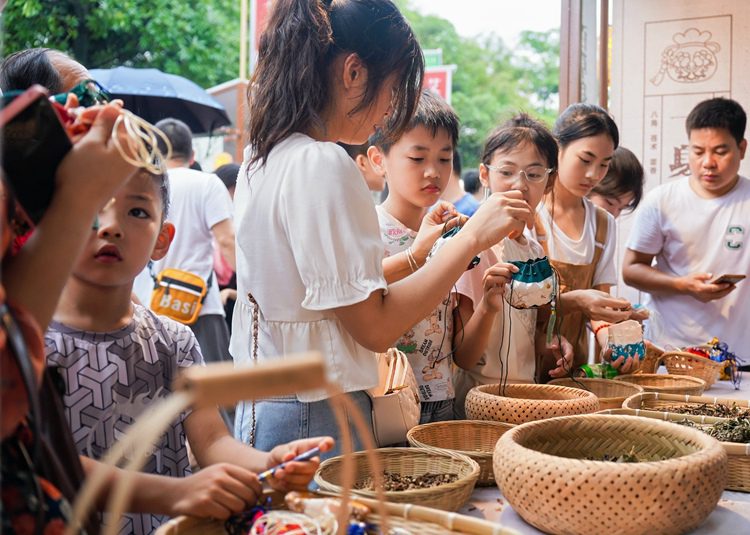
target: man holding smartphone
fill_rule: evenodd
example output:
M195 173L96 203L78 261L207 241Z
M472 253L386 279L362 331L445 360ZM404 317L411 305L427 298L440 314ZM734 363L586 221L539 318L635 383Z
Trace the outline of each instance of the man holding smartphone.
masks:
M745 139L746 113L736 101L724 98L714 98L698 103L687 117L686 128L689 139L689 156L690 176L665 183L651 191L637 211L624 259L623 276L625 283L649 293L646 305L651 313L645 336L656 344L682 346L706 343L716 336L741 357L747 357L750 344L750 284L735 276L750 273L750 180L737 174L748 144Z

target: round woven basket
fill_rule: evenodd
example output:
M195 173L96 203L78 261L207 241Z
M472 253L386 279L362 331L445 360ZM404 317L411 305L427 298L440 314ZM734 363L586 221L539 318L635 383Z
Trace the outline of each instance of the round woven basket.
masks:
M680 351L667 351L662 356L662 360L669 374L680 375L685 375L699 378L704 380L706 384L706 388L710 388L719 378L720 374L726 363L714 361L706 357L699 356L688 352Z
M641 386L645 392L655 392L675 394L695 395L700 396L706 388L706 384L704 380L694 377L683 375L657 374L629 374L615 377L614 381L621 381Z
M458 420L456 421L435 422L416 426L407 433L407 439L412 446L422 448L432 448L445 449L465 455L477 462L480 468L480 472L476 486L491 486L495 485L492 462L492 458L495 446L500 436L515 426L511 424L498 422L474 420Z
M516 424L558 416L592 413L600 409L598 398L592 393L564 386L531 384L515 384L507 385L503 396L498 395L500 384L475 386L467 394L465 404L467 418L474 420L488 420Z
M645 354L644 358L641 362L638 371L634 373L656 373L661 362L661 358L665 350L647 341L645 343Z
M557 418L520 425L503 435L497 444L493 460L497 483L504 496L516 512L528 522L543 531L555 534L678 534L696 528L716 506L727 478L727 454L719 442L697 430L660 421L631 416L599 415L584 415ZM587 459L628 453L643 457L665 459L649 462L611 462Z
M386 472L403 475L418 476L426 474L457 474L458 479L451 483L441 484L430 488L385 492L386 500L398 503L411 503L455 512L467 502L472 493L480 471L479 465L467 456L446 450L401 447L403 448L382 448L375 451ZM342 493L343 457L339 456L323 461L313 478L322 490L337 493ZM375 490L356 489L372 479L372 471L364 451L352 454L355 462L355 478L352 493L370 498L376 498Z
M643 392L643 388L640 385L623 382L616 382L608 379L594 378L561 378L550 381L550 384L582 389L594 393L599 399L600 410L622 407L623 402L630 396Z

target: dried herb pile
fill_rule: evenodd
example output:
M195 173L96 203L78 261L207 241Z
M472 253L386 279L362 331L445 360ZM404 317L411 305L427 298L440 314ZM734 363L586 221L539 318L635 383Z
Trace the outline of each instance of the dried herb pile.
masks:
M717 417L726 418L750 418L750 409L746 408L742 408L733 403L731 406L719 403L715 404L704 403L699 405L685 405L666 407L662 410L674 413L696 415Z
M635 451L635 446L633 446L629 452L624 454L618 455L603 454L602 456L596 457L588 457L585 459L590 460L603 461L621 463L629 463L648 462L664 460L664 458L659 456L652 456L648 457L636 454Z
M408 490L429 488L448 483L452 483L458 479L458 474L438 474L428 473L417 476L404 475L396 473L383 472L384 488L385 491L404 491ZM375 490L373 478L367 478L354 487L360 490Z
M745 443L750 443L750 419L746 418L734 418L723 422L719 422L710 426L698 424L690 420L686 420L676 421L675 423L698 429L722 442Z

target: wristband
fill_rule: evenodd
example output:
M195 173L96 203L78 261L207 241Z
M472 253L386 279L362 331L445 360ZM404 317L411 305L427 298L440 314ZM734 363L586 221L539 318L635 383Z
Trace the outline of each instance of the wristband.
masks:
M610 327L612 325L608 323L604 323L600 325L593 331L595 336L596 336L601 329Z

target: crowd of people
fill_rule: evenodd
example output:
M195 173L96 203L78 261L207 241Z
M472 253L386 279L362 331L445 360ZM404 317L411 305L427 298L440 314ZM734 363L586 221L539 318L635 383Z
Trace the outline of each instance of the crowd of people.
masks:
M370 390L378 381L376 354L395 347L406 354L417 381L422 423L464 418L463 399L476 384L544 381L572 374L591 357L609 360L607 328L625 320L645 321L645 339L662 346L700 345L717 336L740 356L749 346L750 282L717 280L717 276L750 272L747 215L750 211L750 181L738 173L746 149L744 109L734 99L714 98L695 105L686 122L691 174L644 193L644 172L635 154L620 145L616 121L599 106L577 103L562 112L552 128L524 113L513 114L486 137L478 169L462 173L457 147L461 120L445 100L422 88L424 66L421 48L399 10L389 0L277 2L260 41L259 58L248 98L250 115L244 161L207 173L190 168L194 161L190 128L175 118L155 125L165 136L153 150L164 156L162 172L136 166L122 154L128 132L116 125L124 109L99 94L85 67L59 51L33 48L8 55L0 68L0 86L6 100L37 83L62 96L69 113L87 113L88 123L56 167L54 195L32 230L19 224L25 212L14 197L13 177L3 174L2 231L2 530L11 533L55 532L71 520L69 506L86 475L108 469L107 495L123 474L98 462L149 405L169 394L180 368L231 359L239 367L316 349L325 357L328 380L347 394L373 427ZM257 474L314 447L331 456L341 451L341 432L325 391L239 403L233 413L205 407L182 413L152 450L121 526L128 533L152 533L167 517L184 514L222 519L253 506L262 490ZM278 470L269 482L277 489L306 488L319 462L318 457ZM635 209L623 265L615 265L618 215ZM647 294L643 308L611 294L621 268L625 282ZM70 92L80 86L94 93L95 104L83 112ZM622 374L637 370L639 359L620 357L610 364ZM94 534L107 519L94 514L84 528ZM526 280L528 263L547 278ZM354 449L363 448L366 438L353 431Z

